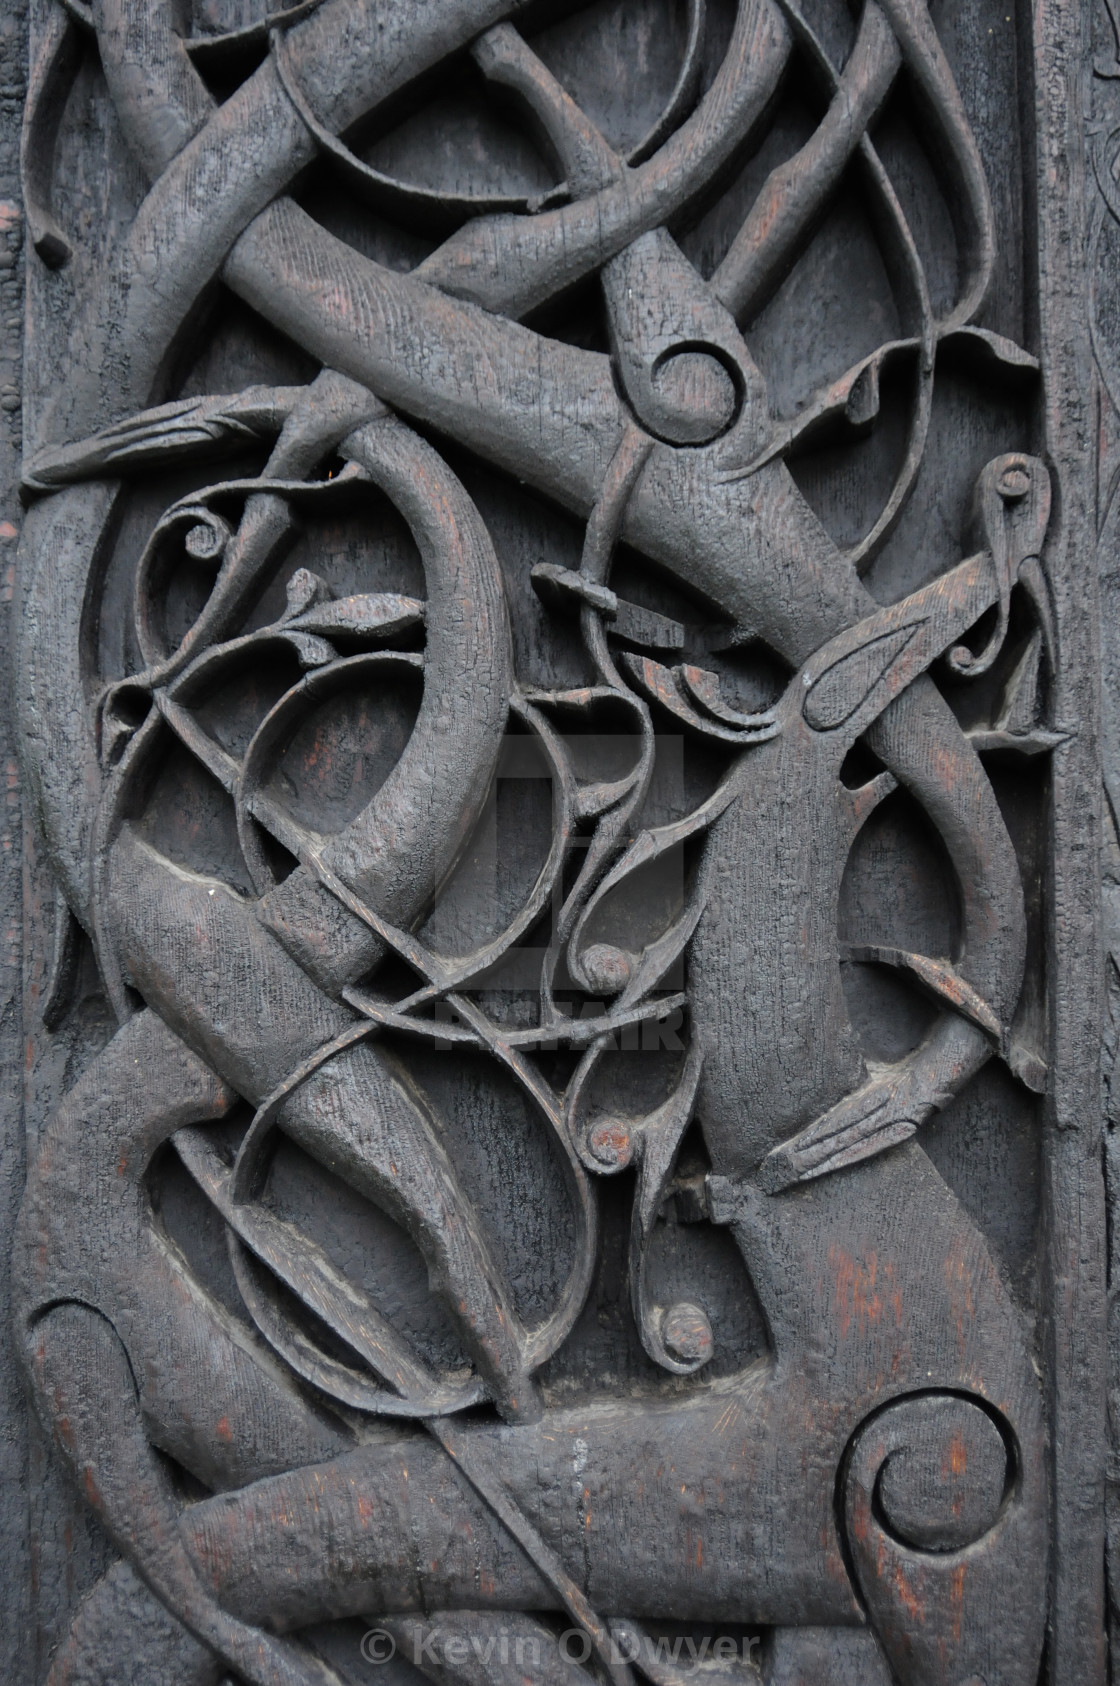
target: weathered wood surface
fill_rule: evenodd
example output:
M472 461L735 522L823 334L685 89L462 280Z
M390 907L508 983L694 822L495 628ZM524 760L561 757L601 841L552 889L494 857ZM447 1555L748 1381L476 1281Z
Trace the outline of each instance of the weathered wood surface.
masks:
M254 0L34 0L8 288L27 282L20 503L13 502L12 728L27 828L8 827L4 966L24 980L3 1023L14 1225L0 1547L11 1568L8 1674L21 1685L550 1681L758 1680L777 1686L1087 1686L1107 1679L1116 1476L1108 1447L1106 1325L1116 1254L1113 1068L1120 1011L1114 562L1120 422L1118 14L1101 4L899 0L319 0L270 15Z

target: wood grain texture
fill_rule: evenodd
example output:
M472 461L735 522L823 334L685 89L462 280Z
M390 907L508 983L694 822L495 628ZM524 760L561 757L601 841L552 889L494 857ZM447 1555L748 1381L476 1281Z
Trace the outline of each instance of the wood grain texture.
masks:
M11 1491L27 1487L35 1576L13 1576L28 1632L11 1663L18 1686L201 1686L578 1680L680 1686L695 1674L775 1686L1090 1686L1107 1678L1117 1481L1107 1450L1115 1058L1120 1001L1112 540L1120 459L1116 13L1067 0L1026 8L916 0L323 0L270 14L255 0L34 0L22 152L27 314L12 712L25 808L23 1106L30 1150L11 1260L14 1330L36 1422L11 1394Z

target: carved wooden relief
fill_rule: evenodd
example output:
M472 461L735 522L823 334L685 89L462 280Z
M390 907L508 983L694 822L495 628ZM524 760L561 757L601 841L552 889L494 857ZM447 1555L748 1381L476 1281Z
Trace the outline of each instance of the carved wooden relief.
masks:
M1100 1128L1099 791L1108 790L1105 871L1120 881L1111 760L1099 749L1098 567L1113 592L1120 388L1117 16L1112 6L940 0L302 0L35 0L30 28L20 190L27 319L12 651L14 732L26 822L24 1031L9 1060L29 1139L12 1259L13 1357L28 1385L26 1610L11 1669L22 1686L334 1686L418 1682L826 1686L1088 1686L1105 1681L1105 1191Z

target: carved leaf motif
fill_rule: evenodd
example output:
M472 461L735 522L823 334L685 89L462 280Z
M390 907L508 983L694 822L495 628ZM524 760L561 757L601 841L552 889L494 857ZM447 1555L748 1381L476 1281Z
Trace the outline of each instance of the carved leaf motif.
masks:
M816 679L805 693L804 714L810 724L821 731L833 730L842 725L868 700L874 690L888 675L892 666L915 637L918 628L911 626L883 634L837 661Z

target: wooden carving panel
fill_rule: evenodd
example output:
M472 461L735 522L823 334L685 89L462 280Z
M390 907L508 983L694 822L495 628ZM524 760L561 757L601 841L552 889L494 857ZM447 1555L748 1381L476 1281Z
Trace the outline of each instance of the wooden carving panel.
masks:
M1098 565L1111 586L1118 420L1116 13L998 0L354 0L34 0L21 144L26 326L11 694L24 809L24 1036L8 1056L29 1143L11 1266L14 1348L36 1415L12 1392L31 1575L6 1524L23 1613L10 1667L21 1686L355 1686L359 1681L784 1686L1091 1686L1105 1678L1105 1193L1100 1124L1100 797Z

